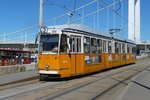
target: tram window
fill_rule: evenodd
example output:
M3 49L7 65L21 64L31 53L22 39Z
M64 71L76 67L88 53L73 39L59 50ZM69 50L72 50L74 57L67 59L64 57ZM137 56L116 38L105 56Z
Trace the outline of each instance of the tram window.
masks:
M91 53L96 53L96 39L95 38L91 38Z
M132 53L134 53L135 55L136 51L136 46L132 46Z
M71 39L71 45L70 46L71 52L75 52L75 38L71 38L70 41Z
M90 38L88 37L84 37L84 53L90 53Z
M125 44L122 44L122 53L125 53Z
M81 52L81 38L77 38L77 52Z
M127 53L130 53L130 47L131 46L127 45Z
M106 53L106 40L103 40L103 53Z
M119 53L121 53L121 43L118 43L119 49Z
M129 49L130 49L129 52L132 53L132 46L130 46Z
M97 53L102 53L102 40L101 39L97 39Z
M44 51L48 51L55 52L56 53L58 49L59 35L57 34L53 34L51 35L41 35L41 40L40 47L40 51L43 50ZM54 51L55 46L56 48Z
M60 49L60 53L67 53L67 35L63 34L61 36Z
M117 42L115 42L115 53L119 53L119 43Z
M112 51L112 45L111 41L108 41L108 53L111 53Z

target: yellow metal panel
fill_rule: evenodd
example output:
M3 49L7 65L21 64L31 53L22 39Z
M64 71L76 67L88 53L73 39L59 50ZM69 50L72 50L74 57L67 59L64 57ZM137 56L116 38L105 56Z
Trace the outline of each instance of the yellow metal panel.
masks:
M106 53L108 54L69 54L51 55L50 54L44 55L40 55L39 58L38 68L39 70L43 70L47 71L46 66L47 64L49 67L49 71L55 71L59 74L61 74L61 77L67 77L80 75L103 70L103 69L115 67L121 65L132 63L134 63L136 60L133 56L132 54L110 54ZM47 73L49 72L44 72Z
M57 55L52 55L46 54L48 55L40 55L39 57L38 68L41 69L46 69L46 65L48 65L50 69L54 69L59 68L59 56Z
M70 57L68 54L60 54L59 57L59 64L61 77L69 77L71 73L70 72L71 68L71 64Z

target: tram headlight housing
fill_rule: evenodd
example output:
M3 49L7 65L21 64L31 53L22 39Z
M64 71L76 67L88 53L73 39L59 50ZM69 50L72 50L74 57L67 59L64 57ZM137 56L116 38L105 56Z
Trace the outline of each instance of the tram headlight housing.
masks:
M49 68L49 65L47 64L44 66L47 68Z

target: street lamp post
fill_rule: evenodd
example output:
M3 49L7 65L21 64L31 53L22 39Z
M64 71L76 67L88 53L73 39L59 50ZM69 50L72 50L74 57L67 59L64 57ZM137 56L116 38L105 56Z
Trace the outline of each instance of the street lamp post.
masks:
M145 44L145 56L146 54L147 48L146 41Z

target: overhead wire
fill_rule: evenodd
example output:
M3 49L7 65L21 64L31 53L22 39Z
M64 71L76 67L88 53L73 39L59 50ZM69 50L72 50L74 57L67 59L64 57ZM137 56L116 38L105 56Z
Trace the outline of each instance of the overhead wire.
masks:
M5 33L5 37L7 35L9 35L21 32L27 30L32 29L30 28L38 27L38 24L35 24L37 25L33 25L22 29L20 29L14 32L10 32L6 34ZM95 0L93 1L88 3L80 7L73 10L71 11L75 11L74 12L88 6L100 0ZM66 16L67 13L64 14L59 16L58 16L52 19L45 21L48 22L53 21L59 18ZM83 18L84 18L93 14L94 13L91 14L90 14L84 17L80 17ZM76 0L75 2L75 6L74 7L76 6ZM0 36L4 36L2 35L0 35ZM95 13L97 12L93 12ZM66 8L66 7L65 6L65 8Z
M30 28L38 27L38 24L37 24L35 25L34 25L21 29L18 30L13 32L8 32L10 33L5 34L5 36L17 33L27 30L32 29ZM76 9L75 10L76 4L76 0L74 2L74 8L73 12L74 12L88 6L96 2L97 1L99 0L95 0L80 7ZM64 14L59 16L58 16L52 19L45 21L48 22L53 21L59 18L66 16L67 13ZM64 7L67 9L67 7L65 5ZM81 18L86 18L84 17L83 17ZM2 36L4 35L0 35L1 36ZM91 14L90 13L90 15L91 15ZM88 14L88 16L89 16L89 15Z
M20 29L16 31L7 33L7 35L5 32L5 36L8 35L15 34L13 33L18 33L23 31L28 30L32 28L38 27L38 24L36 24L31 26L30 26ZM4 36L2 35L0 35L0 36Z
M18 37L15 37L7 39L5 40L8 41L13 40L20 39L19 35ZM33 33L28 35L22 36L21 37L21 38L26 37L32 36L36 34L37 33Z
M119 2L118 1L119 6L118 9L115 10L116 14L121 8L121 2L122 1L118 0Z
M70 11L71 12L74 12L74 14L80 16L78 17L82 17L82 15L77 12L78 10L83 9L83 8L88 6L96 2L102 1L100 0L95 0L93 1L88 3L76 9L75 10L76 6L75 8L76 2L75 0L74 3L74 10L72 10L65 5L65 9L69 11L69 12L65 13L66 14L61 15L47 21L45 21L45 23L55 21L56 19L65 17ZM60 3L53 3L52 1L46 0L49 2L53 4L54 5L58 6L62 8L64 8L63 5L58 4ZM95 22L93 23L97 22L93 20L86 17L87 20L91 22ZM101 26L104 26L104 24L101 24Z
M116 15L120 16L122 19L133 25L135 25L133 23L129 22L129 20L123 16L122 16L117 12L119 11L121 7L121 2L124 0L119 0L116 2L120 4L119 5L118 9L113 9L109 6L108 6L107 2L106 4L103 0L101 0L106 7L104 8L108 8L115 13L116 13ZM36 24L22 29L20 29L14 32L10 32L6 34L5 33L5 36L8 35L14 34L20 32L31 29L31 28L38 27L38 24ZM98 0L93 0L93 1L82 6L78 8L76 8L76 0L74 2L74 10L71 10L72 11L78 13L75 11L77 11L84 8L85 7L89 6L91 4L97 2L95 1L100 1ZM100 9L90 14L83 16L79 15L82 16L80 18L75 20L72 22L70 23L76 22L74 21L78 20L82 18L86 18L86 17L96 13L97 12L101 11L101 10L105 9L103 8L100 10ZM50 19L44 22L48 22L53 21L59 18L63 17L67 15L67 13L63 14L54 18ZM69 10L71 9L66 8L68 7L64 5L63 8L67 9L65 10ZM4 36L4 35L0 35L0 36Z
M36 25L33 25L20 29L16 31L7 33L7 35L5 32L5 36L8 35L9 35L20 32L30 29L36 27L38 27L38 24L34 24ZM49 22L57 19L65 16L69 13L68 12L66 13L61 15L54 18L50 19L44 22ZM76 11L83 8L84 7L85 7L97 1L98 0L95 0L91 2L86 4L86 5L80 7L74 10L75 11ZM0 36L4 36L2 35L0 35Z
M76 9L76 0L74 2L74 9L73 10L69 8L65 5L63 5L63 6L57 3L53 3L52 1L46 0L51 3L52 3L52 4L62 8L64 8L70 12L74 12L76 15L80 16L82 16L75 11L77 11L92 4L98 1L100 0L93 0L93 1L86 4ZM68 14L68 12L66 13L56 17L57 18L59 18ZM49 20L50 22L51 20L52 19ZM53 19L55 19L54 17ZM53 21L54 20L52 20L52 21Z
M46 5L53 6L53 5L63 8L68 11L72 10L70 9L65 5L64 4L62 5L58 3L55 2L55 3L49 0L46 0L46 3L43 4Z
M74 0L74 9L73 13L75 13L76 5L76 0Z
M118 11L116 12L117 11L109 7L109 9L115 13L117 14L115 15L117 15L128 23L134 26L134 23L131 22L126 18L118 13ZM104 2L104 0L101 1L107 6L108 4ZM125 0L117 0L121 2L120 3ZM139 28L141 27L139 27L135 25L135 27ZM146 31L142 29L140 29L143 31Z
M83 18L87 17L96 13L110 7L116 4L117 3L119 2L117 1L115 2L110 4L100 9L98 9L98 10L86 15L79 18L71 22L72 23Z

